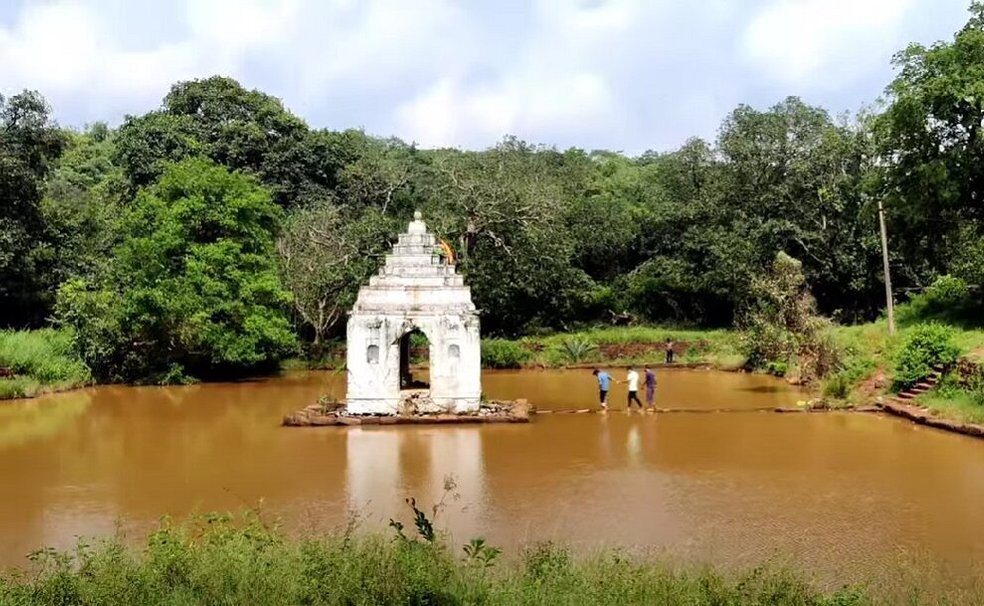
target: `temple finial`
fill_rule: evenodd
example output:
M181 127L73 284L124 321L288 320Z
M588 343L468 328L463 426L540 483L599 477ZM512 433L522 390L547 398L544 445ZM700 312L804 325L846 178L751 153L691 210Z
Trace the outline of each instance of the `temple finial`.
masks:
M410 223L408 227L408 233L415 234L421 234L426 232L426 226L422 219L422 213L418 210L414 212L414 219Z

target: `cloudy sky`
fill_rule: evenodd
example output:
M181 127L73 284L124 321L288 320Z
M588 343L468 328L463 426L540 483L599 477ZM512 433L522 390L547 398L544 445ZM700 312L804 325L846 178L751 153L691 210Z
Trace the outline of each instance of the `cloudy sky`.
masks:
M740 102L764 108L791 94L834 111L854 111L878 98L892 76L891 55L911 41L928 43L947 38L965 22L969 0L65 0L0 0L0 92L7 94L27 88L40 90L50 101L60 124L79 125L101 119L116 125L124 116L154 109L174 81L217 74L231 75L247 86L281 97L290 109L316 127L360 127L376 135L395 135L423 146L487 147L509 133L538 143L639 152L674 148L691 135L713 137L723 116Z

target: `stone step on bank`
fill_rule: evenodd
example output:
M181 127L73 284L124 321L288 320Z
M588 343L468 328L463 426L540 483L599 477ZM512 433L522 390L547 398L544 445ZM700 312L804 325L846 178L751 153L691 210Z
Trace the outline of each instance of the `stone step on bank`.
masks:
M984 425L956 421L937 417L932 411L918 406L916 401L919 396L935 388L941 380L946 369L941 366L936 366L931 373L913 386L901 392L894 397L877 403L878 408L886 413L907 419L918 424L978 438L984 438Z

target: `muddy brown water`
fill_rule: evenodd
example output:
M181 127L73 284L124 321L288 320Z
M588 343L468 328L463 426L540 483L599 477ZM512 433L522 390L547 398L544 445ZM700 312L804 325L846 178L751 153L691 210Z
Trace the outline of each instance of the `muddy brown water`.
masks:
M25 565L25 555L40 546L71 547L78 536L102 536L120 532L136 541L165 514L179 517L198 512L240 510L256 506L296 534L340 528L355 511L364 529L384 529L390 517L407 518L405 496L429 505L446 498L437 524L460 543L478 534L507 549L549 538L585 551L616 545L658 551L727 566L746 566L766 560L792 561L817 572L820 578L863 578L912 562L938 569L948 578L972 578L984 570L984 445L979 440L916 426L898 419L862 413L773 414L749 409L794 404L806 395L767 377L708 371L659 370L659 405L667 408L744 409L748 412L700 414L625 414L623 385L615 387L610 415L544 415L527 425L341 428L280 428L280 416L315 400L322 392L343 396L343 376L324 372L297 373L264 381L163 388L105 387L0 404L0 566ZM596 390L589 371L485 372L483 386L490 398L526 397L542 409L595 407ZM444 495L448 476L457 486Z

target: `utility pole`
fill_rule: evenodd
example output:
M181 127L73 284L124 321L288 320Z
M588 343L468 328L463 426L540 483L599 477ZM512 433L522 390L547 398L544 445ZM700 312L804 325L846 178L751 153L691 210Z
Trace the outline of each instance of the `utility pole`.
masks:
M885 288L886 294L886 305L889 334L894 335L895 331L894 307L889 264L889 259L886 228L883 204L881 198L878 201L878 208L882 250Z

